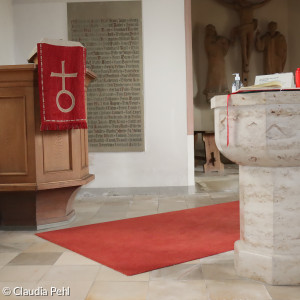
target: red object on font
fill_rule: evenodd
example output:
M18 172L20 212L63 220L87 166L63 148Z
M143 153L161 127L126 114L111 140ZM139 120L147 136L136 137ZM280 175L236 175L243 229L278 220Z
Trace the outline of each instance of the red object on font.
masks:
M296 72L295 73L295 77L296 87L299 88L300 88L300 68L297 68Z

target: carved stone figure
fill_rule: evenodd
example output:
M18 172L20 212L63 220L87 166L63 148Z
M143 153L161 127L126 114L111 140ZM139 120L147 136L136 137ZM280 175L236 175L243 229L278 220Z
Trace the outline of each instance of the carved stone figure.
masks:
M218 36L214 25L210 24L206 26L205 33L205 49L207 54L208 62L207 78L205 90L203 92L206 96L208 101L215 95L220 94L224 94L229 93L226 79L225 68L225 57L228 51L230 44L230 40L222 36Z
M240 21L240 25L234 28L232 37L238 36L240 40L241 45L242 59L243 72L249 73L249 63L254 36L254 32L257 26L257 20L253 18L254 10L261 7L272 0L258 0L254 1L246 0L217 0L218 2L227 7L234 9L239 15Z
M285 38L277 29L277 23L272 21L268 25L268 32L261 36L259 31L257 31L256 38L256 43L255 43L257 51L264 52L264 73L267 74L279 73L283 72L284 67L286 62L287 52L287 43Z

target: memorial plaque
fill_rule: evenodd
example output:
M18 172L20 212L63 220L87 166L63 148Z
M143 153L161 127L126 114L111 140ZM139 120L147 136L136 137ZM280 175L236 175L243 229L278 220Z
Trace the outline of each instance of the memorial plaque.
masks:
M88 92L88 100L87 104L89 151L96 152L109 152L144 151L144 121L143 78L142 35L141 1L115 1L113 2L100 2L68 3L68 30L69 40L81 42L87 48L87 67L97 74L97 79L91 83Z

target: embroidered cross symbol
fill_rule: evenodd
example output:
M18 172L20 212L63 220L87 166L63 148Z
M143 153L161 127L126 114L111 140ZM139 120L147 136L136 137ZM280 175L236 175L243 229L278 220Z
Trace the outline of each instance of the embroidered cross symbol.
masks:
M65 71L65 61L63 61L61 62L62 68L62 73L57 73L51 72L51 77L61 77L62 79L62 90L59 91L56 97L56 103L59 110L66 113L72 111L75 105L75 98L73 94L69 91L65 89L65 82L66 78L71 77L77 77L77 74L79 73L72 73L66 74ZM59 98L62 94L66 94L71 98L72 102L71 106L69 108L65 109L60 106L59 102Z

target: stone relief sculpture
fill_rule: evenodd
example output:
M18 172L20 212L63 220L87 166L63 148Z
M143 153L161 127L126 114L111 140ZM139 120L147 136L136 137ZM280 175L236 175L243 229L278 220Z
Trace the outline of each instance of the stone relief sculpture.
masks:
M235 10L239 15L240 21L240 25L234 28L232 32L232 39L234 40L236 36L239 38L241 46L243 77L244 84L247 84L247 75L249 71L249 64L251 52L252 47L254 38L254 32L257 26L257 20L253 18L254 10L259 8L263 6L272 0L226 0L215 0L223 5L230 8Z
M268 32L261 36L259 31L257 31L256 36L255 47L256 45L256 50L260 52L264 52L264 73L267 74L279 73L283 72L284 67L286 62L287 52L287 43L284 35L277 31L277 23L273 21L268 24Z
M229 93L226 79L225 68L225 57L227 53L230 46L230 41L226 37L220 36L217 33L215 26L210 24L205 27L205 50L207 55L208 61L208 66L206 84L205 90L203 92L206 96L208 102L213 96L220 94L224 94Z

